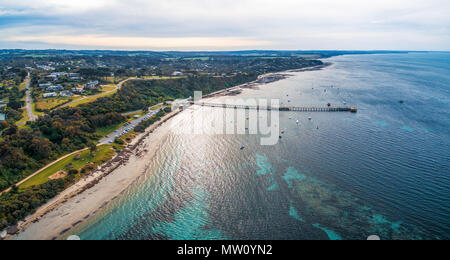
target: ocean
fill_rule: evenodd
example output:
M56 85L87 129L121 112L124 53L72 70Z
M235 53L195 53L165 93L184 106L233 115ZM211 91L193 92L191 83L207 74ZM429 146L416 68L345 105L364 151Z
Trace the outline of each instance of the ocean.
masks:
M189 108L177 117L183 119L167 128L171 132L151 162L147 171L137 182L80 227L70 232L84 239L115 239L126 240L149 239L200 240L218 239L247 240L311 239L330 240L366 239L372 234L384 239L450 239L450 53L413 53L408 54L358 55L341 56L325 59L333 65L319 71L293 72L289 78L245 91L239 98L259 98L278 99L284 104L295 106L326 106L329 101L334 106L357 106L358 113L332 113L280 112L280 128L286 131L276 145L261 146L261 136L246 134L189 135L179 134L174 130L186 128L193 112Z

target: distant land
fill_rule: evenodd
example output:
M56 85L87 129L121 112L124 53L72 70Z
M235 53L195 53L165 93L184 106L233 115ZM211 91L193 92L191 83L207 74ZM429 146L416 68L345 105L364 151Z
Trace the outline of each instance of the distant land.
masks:
M104 55L127 56L144 56L158 58L178 58L224 56L239 56L243 57L247 56L252 57L281 57L304 56L315 56L323 58L342 55L375 54L409 53L427 53L430 51L400 51L378 50L374 51L366 50L354 50L350 51L338 50L316 50L302 51L266 50L254 50L232 51L168 51L164 52L144 51L126 51L104 50L60 50L56 49L40 50L10 49L2 49L0 52L0 58L11 57L35 57L36 55L41 56L71 56L86 55L93 56Z

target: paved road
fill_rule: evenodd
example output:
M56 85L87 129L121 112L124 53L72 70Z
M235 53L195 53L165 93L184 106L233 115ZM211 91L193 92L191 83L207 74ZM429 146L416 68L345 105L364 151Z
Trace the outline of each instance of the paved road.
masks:
M33 121L37 120L38 116L37 116L33 113L32 104L31 90L30 85L31 77L29 71L28 74L26 78L26 107L29 119L29 121Z
M126 125L123 126L104 138L99 141L100 144L108 144L113 143L115 139L121 136L125 133L130 131L136 127L137 125L143 121L148 119L154 115L155 115L163 108L159 108L155 110L150 110L147 114L131 121Z
M29 71L28 74L25 80L26 90L26 98L25 103L26 101L25 107L27 111L28 119L28 121L23 122L19 124L17 124L17 126L21 126L26 124L29 121L33 121L37 120L38 116L33 113L32 104L33 101L31 95L31 90L30 85L31 77Z

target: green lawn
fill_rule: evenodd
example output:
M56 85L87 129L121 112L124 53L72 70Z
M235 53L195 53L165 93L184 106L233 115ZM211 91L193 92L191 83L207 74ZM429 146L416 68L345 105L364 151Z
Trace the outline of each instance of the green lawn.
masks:
M45 114L44 112L40 112L36 111L36 103L33 103L32 106L32 111L34 115L41 116Z
M26 81L22 82L18 87L19 91L25 90L26 88Z
M58 97L56 98L44 98L35 103L34 103L33 107L38 109L42 111L55 109L54 108L71 101L73 99L71 98L66 98Z
M75 102L71 104L70 103L70 107L76 107L82 104L84 104L92 102L100 98L113 95L114 94L118 91L117 90L115 91L107 92L96 95L89 97L88 97L84 99L80 98L80 100Z
M210 60L210 57L195 57L191 58L184 58L184 60L188 60L192 61L197 60L202 61L206 61Z
M74 159L77 155L77 153L56 163L19 186L20 191L30 187L34 185L39 185L47 182L50 180L49 177L61 170L65 170L65 166L72 163L74 169L80 170L82 168L87 164L94 163L96 167L106 162L113 157L115 152L112 150L110 145L103 145L98 147L94 157L90 155L90 151L88 150L78 153L81 154L81 158L78 160Z
M102 138L112 133L117 129L121 127L124 123L118 123L120 124L116 124L104 127L98 128L97 128L95 133L102 137Z

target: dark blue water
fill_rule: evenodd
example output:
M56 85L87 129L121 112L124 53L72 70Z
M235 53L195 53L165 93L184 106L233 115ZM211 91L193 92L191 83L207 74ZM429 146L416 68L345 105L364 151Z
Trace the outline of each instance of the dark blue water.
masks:
M74 233L81 234L81 239L365 239L370 235L378 235L383 239L450 239L450 54L422 54L344 56L328 59L334 65L322 71L295 73L290 78L245 92L242 97L279 98L283 103L301 106L324 106L328 101L335 105L353 105L358 107L358 113L280 113L280 127L288 131L275 146L261 146L259 135L189 135L169 134L162 149L158 151L146 174L121 196ZM192 111L187 111L178 117L189 117ZM184 127L183 123L178 123L177 128ZM167 125L164 130L171 131Z

